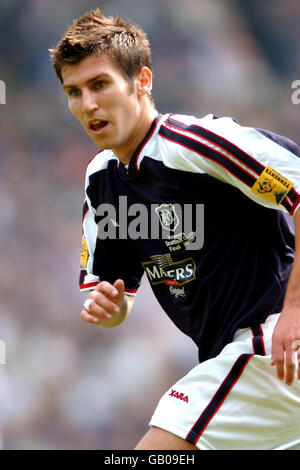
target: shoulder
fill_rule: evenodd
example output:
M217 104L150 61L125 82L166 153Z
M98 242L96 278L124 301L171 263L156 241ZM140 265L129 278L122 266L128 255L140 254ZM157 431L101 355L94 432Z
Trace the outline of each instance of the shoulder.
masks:
M101 176L107 168L109 161L116 160L118 161L117 157L113 153L112 151L108 150L101 150L90 160L87 166L85 176L85 187L86 191L89 189L91 192L91 187L95 186L95 185Z
M234 119L227 117L218 118L213 114L209 114L201 118L193 116L177 114L169 114L161 123L158 135L166 146L168 141L170 147L174 146L172 144L195 150L197 150L198 145L208 140L212 141L216 141L218 136L227 136L230 140L230 135L234 133L235 126L239 126L237 122Z
M261 145L263 139L267 140L257 129L240 125L234 118L225 116L223 117L218 117L212 114L207 115L201 118L190 116L171 114L162 124L159 133L163 140L162 147L172 149L181 147L180 152L184 154L190 154L191 151L206 157L210 157L212 152L228 156L247 152L251 148Z
M115 160L118 161L117 157L115 156L111 150L100 150L89 162L86 169L85 180L86 186L88 185L91 175L95 175L100 173L107 168L109 161Z
M117 158L113 153L111 150L101 150L90 160L87 166L86 172L86 176L88 177L95 173L96 173L107 168L109 161L113 160L117 160Z
M230 134L236 127L240 127L239 123L233 118L225 116L223 117L218 117L213 114L208 114L202 117L198 117L190 115L174 114L169 114L162 120L159 133L162 136L170 135L170 132L185 134L190 133L190 135L197 135L201 136L205 131L210 131L213 133L219 133ZM170 131L168 134L164 131Z
M204 153L204 139L207 143L207 135L208 131L214 128L213 122L217 119L212 113L200 118L191 115L173 114L168 114L162 119L158 133L158 137L159 153L163 163L167 167L186 171L201 172L198 155Z

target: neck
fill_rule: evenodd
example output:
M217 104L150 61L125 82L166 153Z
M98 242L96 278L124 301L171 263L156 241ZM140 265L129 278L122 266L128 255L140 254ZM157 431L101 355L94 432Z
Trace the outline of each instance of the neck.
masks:
M123 164L126 165L129 163L134 152L147 133L153 121L158 113L156 109L150 103L140 115L137 121L137 124L129 138L127 144L124 148L120 149L112 149L114 153Z

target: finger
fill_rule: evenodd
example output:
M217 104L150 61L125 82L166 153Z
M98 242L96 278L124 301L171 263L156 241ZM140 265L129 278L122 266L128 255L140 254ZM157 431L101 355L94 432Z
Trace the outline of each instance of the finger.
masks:
M286 364L285 379L287 384L290 385L292 384L295 376L295 356L294 351L292 348L288 348L286 352Z
M88 323L94 324L99 322L98 318L97 318L90 314L87 310L83 309L80 316L82 320L83 320Z
M117 290L118 292L118 297L121 298L124 296L125 285L123 280L121 279L119 279L115 281L113 285Z
M284 360L279 360L275 361L275 362L277 373L277 375L280 380L284 380L285 374L285 369Z
M119 312L119 307L118 303L111 300L104 294L100 292L95 292L91 293L89 297L94 300L93 301L90 305L90 310L95 316L102 315L104 311L106 315L109 314L111 318L111 316Z
M101 281L97 286L95 290L98 292L101 292L106 295L110 297L117 297L119 293L118 291L113 285L106 281Z
M293 358L295 362L295 369L297 369L297 379L300 380L300 340L295 340L292 344L292 348L294 352L293 357Z
M281 380L283 380L285 376L284 357L284 351L283 346L282 344L277 342L273 336L272 351L272 358L271 365L276 366L276 370L278 378Z
M98 305L94 300L90 305L89 311L87 311L84 307L82 311L87 313L84 315L84 319L88 319L95 323L103 321L105 319L110 319L112 318L112 314L111 314L100 307Z

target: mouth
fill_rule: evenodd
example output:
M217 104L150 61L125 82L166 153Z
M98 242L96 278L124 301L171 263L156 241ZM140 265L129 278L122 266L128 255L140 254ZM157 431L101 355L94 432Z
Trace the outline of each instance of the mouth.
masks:
M108 121L98 119L94 119L94 120L89 121L88 126L90 131L97 134L101 133L108 124Z

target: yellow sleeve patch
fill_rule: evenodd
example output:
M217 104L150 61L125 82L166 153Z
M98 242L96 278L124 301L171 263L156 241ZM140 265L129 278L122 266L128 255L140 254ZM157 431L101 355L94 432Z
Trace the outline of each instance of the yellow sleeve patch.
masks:
M87 243L85 237L83 237L82 240L81 252L80 261L80 269L86 269L87 265L88 257L88 250Z
M278 205L281 203L288 193L293 186L293 183L292 183L280 174L268 166L264 170L251 188L251 192L257 195L266 200Z

